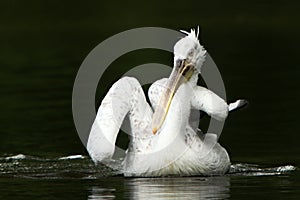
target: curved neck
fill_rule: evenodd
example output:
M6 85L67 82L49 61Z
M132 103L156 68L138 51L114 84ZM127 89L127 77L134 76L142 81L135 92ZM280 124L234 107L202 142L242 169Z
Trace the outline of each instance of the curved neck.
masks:
M184 142L184 137L188 123L191 109L190 100L192 97L192 86L189 82L187 83L183 83L178 89L173 98L167 115L165 121L160 130L159 133L157 142L160 144L156 146L158 146L163 148L170 145L175 142Z
M199 72L198 72L196 69L188 82L188 84L190 84L192 86L196 86L197 85Z

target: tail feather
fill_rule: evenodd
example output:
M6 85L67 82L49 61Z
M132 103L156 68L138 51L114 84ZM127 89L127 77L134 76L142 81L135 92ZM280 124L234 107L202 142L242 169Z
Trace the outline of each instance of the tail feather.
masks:
M234 102L229 104L229 112L231 112L239 110L247 106L249 103L247 100L243 99L240 99Z
M232 103L231 102L228 106L228 109L230 113L233 112L237 111L247 106L250 103L246 100L244 99L240 99L236 101ZM208 114L202 111L200 111L200 119L206 116Z

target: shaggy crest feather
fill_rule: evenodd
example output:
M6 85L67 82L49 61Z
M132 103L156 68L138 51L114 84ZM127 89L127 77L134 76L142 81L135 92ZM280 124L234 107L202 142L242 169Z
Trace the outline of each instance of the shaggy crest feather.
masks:
M180 30L180 32L181 32L187 35L187 36L178 41L175 45L174 49L174 53L176 58L184 59L188 58L192 61L191 62L195 64L197 71L200 73L202 65L205 60L205 57L206 51L202 45L201 46L200 42L198 38L199 34L199 25L196 32L196 30L191 28L190 32L184 30Z

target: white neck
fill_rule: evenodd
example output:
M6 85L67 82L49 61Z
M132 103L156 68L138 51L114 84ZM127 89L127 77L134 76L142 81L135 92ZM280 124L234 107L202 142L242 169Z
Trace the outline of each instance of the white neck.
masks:
M189 84L193 87L197 85L199 72L198 72L196 69L188 82L188 84Z
M175 146L174 143L180 143L184 142L184 137L188 123L191 107L190 103L191 101L193 89L190 87L193 87L190 81L187 83L183 83L178 89L174 96L164 123L161 128L158 134L157 141L157 147L162 149L168 146Z

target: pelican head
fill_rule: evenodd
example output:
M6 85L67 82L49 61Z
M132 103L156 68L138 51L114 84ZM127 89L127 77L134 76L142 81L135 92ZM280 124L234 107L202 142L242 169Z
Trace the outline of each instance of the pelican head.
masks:
M169 78L168 84L165 89L165 92L163 92L157 105L153 116L152 123L152 131L154 135L164 122L174 95L181 84L189 81L193 75L197 75L201 72L201 68L203 63L205 59L205 55L206 51L200 44L199 39L198 41L199 27L197 32L197 34L193 28L190 33L185 31L180 31L186 34L186 36L177 42L174 47L174 66L171 74Z
M184 66L191 66L193 70L197 70L198 74L199 72L200 74L202 65L205 60L205 57L206 51L202 45L200 45L200 43L198 39L199 29L198 29L197 33L192 29L190 33L185 31L180 31L186 34L187 36L181 39L175 44L174 49L174 68L179 67L180 63L184 63Z

